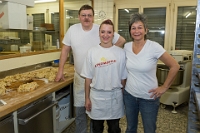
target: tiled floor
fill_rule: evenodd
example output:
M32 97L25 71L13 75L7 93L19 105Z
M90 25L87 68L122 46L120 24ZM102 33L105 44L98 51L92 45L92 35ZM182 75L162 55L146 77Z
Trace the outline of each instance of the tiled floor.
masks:
M187 119L188 105L186 104L182 104L176 108L176 111L179 113L175 114L174 114L170 112L174 109L173 108L172 106L167 106L164 109L160 107L159 110L157 122L157 129L156 133L186 133L187 123ZM122 132L123 133L125 133L126 127L126 117L123 117L120 121L120 125ZM73 122L63 133L74 133L75 125ZM142 120L141 122L141 118L139 115L138 132L139 133L144 133L143 129ZM108 133L106 123L105 124L104 133Z

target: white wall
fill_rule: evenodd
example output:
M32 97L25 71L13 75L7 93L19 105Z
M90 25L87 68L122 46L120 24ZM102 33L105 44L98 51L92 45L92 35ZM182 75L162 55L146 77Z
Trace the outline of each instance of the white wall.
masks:
M100 0L102 1L98 0L94 0L94 6L95 14L94 19L95 23L99 24L106 19L110 19L110 20L114 21L114 11L113 13L114 9L114 0Z

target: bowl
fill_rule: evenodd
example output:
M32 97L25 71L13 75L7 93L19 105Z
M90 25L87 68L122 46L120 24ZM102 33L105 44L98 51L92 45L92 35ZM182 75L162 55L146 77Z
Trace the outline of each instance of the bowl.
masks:
M165 65L158 65L157 68L157 73L156 73L159 85L160 84L164 84L165 81L169 72L169 67ZM181 68L180 68L176 76L175 77L175 78L171 86L177 86L182 84L183 82L184 70Z

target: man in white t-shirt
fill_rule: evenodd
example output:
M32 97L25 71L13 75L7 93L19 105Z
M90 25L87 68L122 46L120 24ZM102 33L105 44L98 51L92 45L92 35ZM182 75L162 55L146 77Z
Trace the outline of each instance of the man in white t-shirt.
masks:
M64 65L67 59L68 54L68 52L69 54L71 47L73 51L74 63L75 70L74 79L74 103L76 116L75 120L76 126L75 133L86 133L87 131L87 117L85 108L84 103L85 105L85 89L84 91L85 83L85 79L82 77L80 75L84 60L87 54L88 49L92 47L100 44L99 31L99 25L93 23L94 19L94 11L92 7L88 5L84 5L80 8L78 16L81 23L75 24L68 29L67 33L66 33L62 42L64 44L62 48L59 65L58 73L57 73L55 81L57 81L64 80L63 69L64 69ZM123 47L124 43L125 43L125 39L118 34L116 33L115 32L113 42L116 46Z

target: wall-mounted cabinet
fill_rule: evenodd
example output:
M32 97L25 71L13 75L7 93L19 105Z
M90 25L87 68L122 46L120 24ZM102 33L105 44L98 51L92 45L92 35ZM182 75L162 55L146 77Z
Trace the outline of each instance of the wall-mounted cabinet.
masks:
M26 5L18 4L19 3L6 2L2 2L4 3L0 3L0 28L7 29L27 29L27 22L26 9Z

